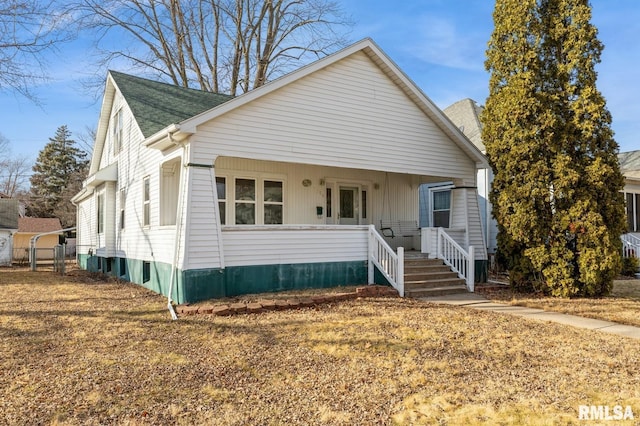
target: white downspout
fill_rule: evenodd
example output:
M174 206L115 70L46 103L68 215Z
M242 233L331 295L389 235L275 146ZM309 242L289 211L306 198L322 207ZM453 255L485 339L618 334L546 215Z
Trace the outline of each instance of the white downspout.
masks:
M179 257L180 241L181 237L183 213L184 209L185 191L187 172L186 174L188 159L188 146L183 144L182 158L180 172L179 197L177 205L176 216L176 227L174 247L174 257L172 263L169 288L167 298L167 306L173 320L177 320L178 318L173 307L172 300L172 293L176 278L177 265ZM169 139L173 141L173 135L169 132Z

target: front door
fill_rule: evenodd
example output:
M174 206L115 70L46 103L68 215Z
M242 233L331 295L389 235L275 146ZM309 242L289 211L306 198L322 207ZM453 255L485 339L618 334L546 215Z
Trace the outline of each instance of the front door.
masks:
M359 218L358 199L359 189L356 187L345 187L341 186L339 189L339 223L342 225L359 225Z

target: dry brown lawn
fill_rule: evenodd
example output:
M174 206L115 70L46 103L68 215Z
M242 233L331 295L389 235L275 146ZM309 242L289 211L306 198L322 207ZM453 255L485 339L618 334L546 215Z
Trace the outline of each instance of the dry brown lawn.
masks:
M640 327L640 280L636 279L614 281L614 286L610 296L601 298L581 298L567 299L547 297L540 295L523 294L514 292L509 289L484 291L484 295L494 301L513 305L524 306L603 320Z
M45 424L68 425L119 424L312 425L445 424L578 424L578 405L630 405L637 420L640 416L640 342L627 338L498 314L396 298L371 298L296 310L227 317L197 315L170 322L165 299L135 285L95 279L79 272L63 279L49 272L30 272L0 268L0 289L4 296L0 306L0 424Z

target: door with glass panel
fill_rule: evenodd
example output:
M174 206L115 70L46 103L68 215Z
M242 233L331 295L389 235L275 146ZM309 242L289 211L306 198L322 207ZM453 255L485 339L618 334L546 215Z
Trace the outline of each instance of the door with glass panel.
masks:
M358 201L359 187L354 187L340 186L339 191L339 223L342 225L359 225L359 208Z

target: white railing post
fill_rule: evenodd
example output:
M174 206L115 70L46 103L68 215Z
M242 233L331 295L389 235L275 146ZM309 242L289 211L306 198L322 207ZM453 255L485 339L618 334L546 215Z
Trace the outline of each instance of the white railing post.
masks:
M397 276L396 280L398 287L397 289L399 293L400 297L404 297L404 247L399 246L397 250L397 257L398 255L397 264Z
M473 246L469 246L468 260L467 279L467 287L470 292L474 292L475 282L475 249Z
M374 284L374 265L373 258L374 260L375 241L373 233L375 229L374 225L369 225L368 246L368 284Z

